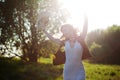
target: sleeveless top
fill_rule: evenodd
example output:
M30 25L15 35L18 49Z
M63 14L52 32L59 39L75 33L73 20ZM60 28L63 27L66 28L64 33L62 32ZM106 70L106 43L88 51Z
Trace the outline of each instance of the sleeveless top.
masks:
M65 41L65 47L66 61L64 67L64 71L63 72L64 76L64 80L85 80L85 73L84 68L82 62L83 47L82 46L80 43L81 42L75 41L75 42L73 47L70 46L70 42L69 41Z
M83 47L83 51L82 60L87 59L93 56L91 55L86 43L84 39L80 36L78 36L77 40L81 45ZM65 42L68 40L64 40L62 41L61 42L62 47L64 45L65 45L64 41Z

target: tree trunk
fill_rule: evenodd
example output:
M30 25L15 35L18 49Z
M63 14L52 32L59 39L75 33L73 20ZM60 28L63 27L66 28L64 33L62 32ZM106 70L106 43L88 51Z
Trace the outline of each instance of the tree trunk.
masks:
M33 62L37 63L38 57L39 52L38 54L38 49L37 45L33 45L32 47L31 45L31 50L29 50L29 54L28 59L29 57L29 62ZM36 42L36 44L37 44L37 43Z

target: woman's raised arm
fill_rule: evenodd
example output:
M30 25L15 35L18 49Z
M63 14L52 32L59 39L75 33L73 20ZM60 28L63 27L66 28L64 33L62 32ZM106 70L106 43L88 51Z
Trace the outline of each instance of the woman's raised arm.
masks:
M84 16L84 22L83 29L81 35L81 36L84 40L87 34L88 26L88 18L86 14Z
M42 30L47 36L49 39L59 44L61 44L61 43L60 39L56 39L53 37L46 31L44 25L45 27L48 23L48 18L45 17L45 20L44 18L43 16L43 19L40 20L42 21L38 20L38 30Z
M47 36L49 39L59 44L62 44L62 41L60 39L56 39L49 34L46 30L43 30L43 31Z

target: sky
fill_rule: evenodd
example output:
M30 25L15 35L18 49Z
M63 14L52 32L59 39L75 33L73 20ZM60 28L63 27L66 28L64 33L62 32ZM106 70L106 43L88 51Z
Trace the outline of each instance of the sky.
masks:
M94 30L97 29L106 29L108 27L114 25L112 24L120 25L120 0L59 0L62 4L63 2L63 7L68 9L71 14L71 19L68 20L68 22L70 22L76 25L78 25L78 28L80 28L79 24L80 25L83 25L83 18L84 20L83 16L85 12L86 13L88 17L88 23L89 23L88 27L88 31Z

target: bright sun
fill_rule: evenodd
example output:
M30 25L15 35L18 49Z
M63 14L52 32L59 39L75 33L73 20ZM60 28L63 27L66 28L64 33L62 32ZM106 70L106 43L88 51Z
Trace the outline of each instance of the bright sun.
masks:
M88 17L88 27L89 25L88 29L89 27L88 31L94 30L97 29L104 29L111 25L116 24L120 25L120 14L119 16L120 12L119 9L120 5L119 4L119 0L108 0L110 1L106 0L59 0L59 2L63 4L62 7L67 9L69 12L71 16L69 20L68 18L68 23L70 23L74 24L76 28L81 29L83 24L84 17L84 13L86 13Z
M67 21L69 23L73 24L76 28L81 29L83 24L84 16L84 14L88 14L87 10L87 6L86 5L85 0L58 0L64 5L62 7L66 8L69 12L71 16L70 17Z

